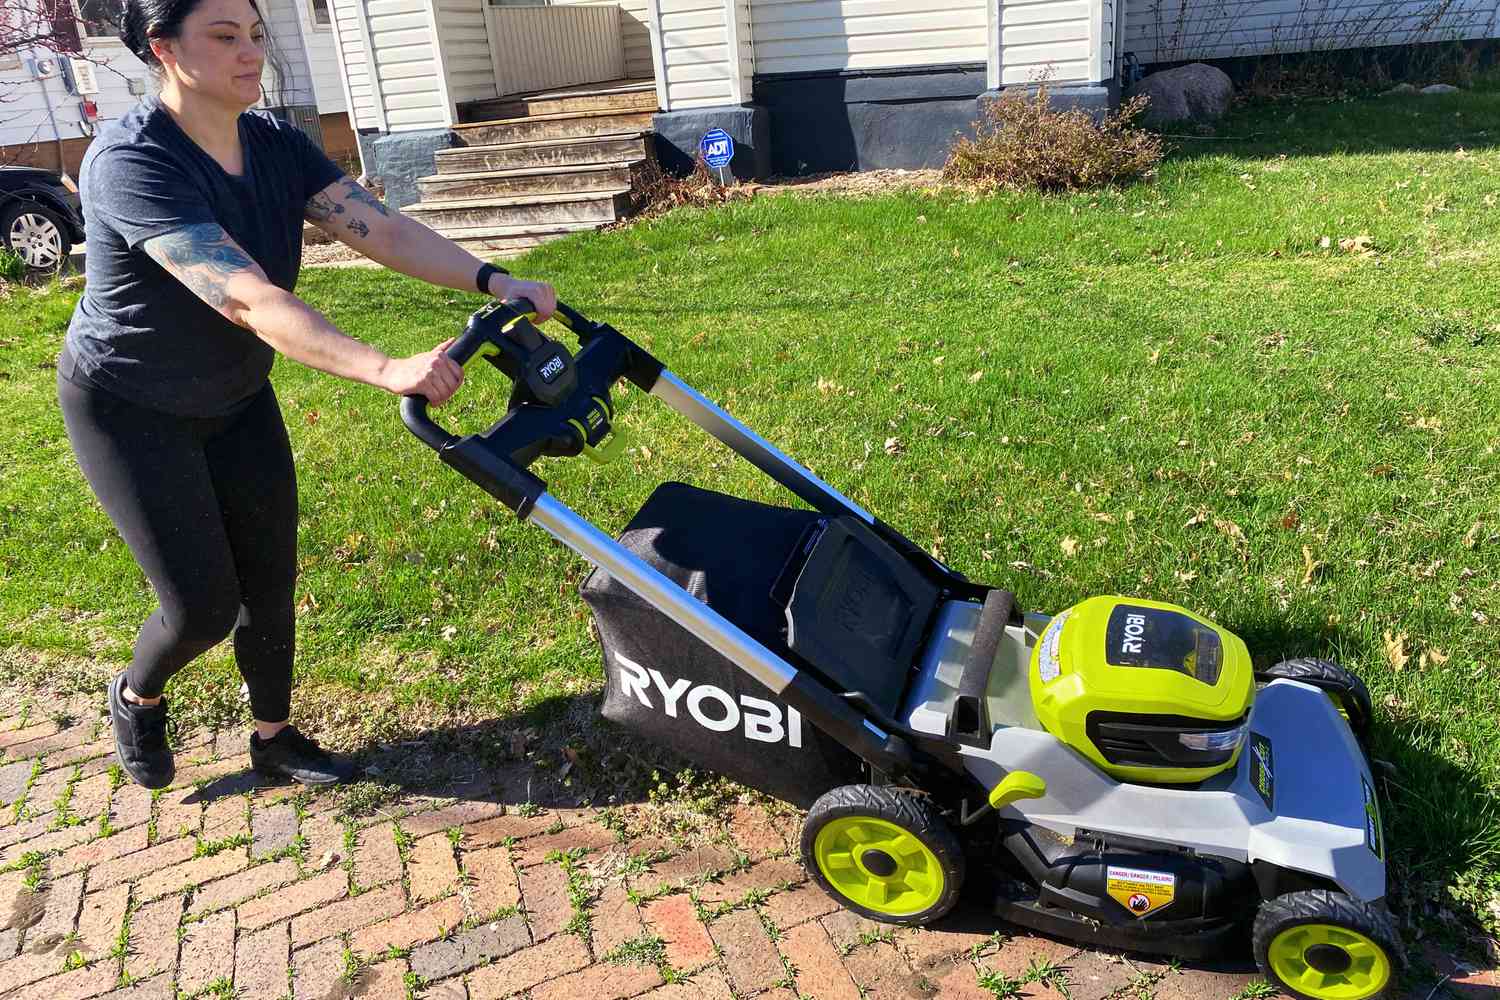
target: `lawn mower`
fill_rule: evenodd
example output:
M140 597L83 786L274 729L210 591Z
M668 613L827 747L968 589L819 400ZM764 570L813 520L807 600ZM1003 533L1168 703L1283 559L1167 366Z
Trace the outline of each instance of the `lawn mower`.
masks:
M474 314L447 354L461 366L483 356L513 382L506 413L484 432L455 436L433 421L421 396L402 401L404 423L446 463L595 566L580 588L600 634L606 680L602 714L723 775L807 809L800 852L811 878L846 908L878 921L925 926L951 911L965 886L1002 920L1080 943L1198 959L1249 946L1264 976L1289 995L1310 1000L1366 1000L1393 984L1404 954L1386 905L1385 847L1374 781L1364 749L1373 709L1361 681L1331 661L1295 658L1257 672L1243 640L1191 610L1154 600L1096 595L1052 616L1019 610L1011 592L974 583L856 504L701 395L619 331L561 304L554 317L579 340L576 355L540 331L528 301L494 302ZM657 487L617 540L554 498L530 467L541 457L615 459L626 446L610 389L622 378L669 405L783 486L804 505L772 506L670 481Z

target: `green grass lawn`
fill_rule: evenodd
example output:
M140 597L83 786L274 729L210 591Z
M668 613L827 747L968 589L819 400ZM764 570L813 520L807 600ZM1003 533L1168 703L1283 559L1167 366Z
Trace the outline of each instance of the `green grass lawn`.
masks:
M1377 754L1399 765L1388 810L1397 904L1418 899L1500 921L1500 431L1500 94L1493 86L1454 96L1266 106L1234 113L1212 137L1183 138L1155 182L1121 192L1056 198L907 193L861 199L772 196L551 244L517 263L519 273L551 279L570 303L645 342L670 367L852 497L972 577L1014 589L1022 606L1056 611L1094 592L1142 595L1192 606L1245 637L1260 662L1300 653L1333 656L1367 677L1378 704ZM601 686L600 659L576 588L587 567L476 490L402 430L394 398L281 362L274 377L297 450L302 510L298 661L302 690L329 727L357 716L368 733L439 720L504 716ZM8 413L0 428L0 638L14 683L61 669L38 650L119 666L153 598L74 466L55 401L51 368L75 295L19 293L0 305L0 374ZM638 444L616 467L542 463L555 493L607 530L618 530L659 480L677 478L763 500L780 496L767 480L638 391L618 396ZM377 271L309 271L299 290L349 333L395 352L414 352L457 333L478 300ZM183 710L239 712L232 661L221 652L190 668L177 683ZM507 388L478 368L444 422L477 430L499 414Z

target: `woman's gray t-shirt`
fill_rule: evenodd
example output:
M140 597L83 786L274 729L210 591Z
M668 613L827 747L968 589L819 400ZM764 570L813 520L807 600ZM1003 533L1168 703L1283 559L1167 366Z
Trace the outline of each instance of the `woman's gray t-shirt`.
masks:
M292 292L300 269L304 207L309 198L340 178L343 173L301 131L262 112L246 112L238 118L245 173L231 176L181 129L156 97L147 97L96 137L82 162L80 190L87 237L85 290L71 321L61 362L66 377L74 365L90 383L140 405L182 416L222 416L236 411L264 386L274 361L274 350L252 332L230 322L149 257L141 245L153 237L196 224L217 223L259 264L273 284Z

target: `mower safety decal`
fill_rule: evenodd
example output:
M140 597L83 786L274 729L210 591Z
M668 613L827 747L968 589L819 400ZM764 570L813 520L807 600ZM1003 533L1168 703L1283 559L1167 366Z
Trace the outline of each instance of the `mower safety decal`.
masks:
M1056 679L1061 673L1059 650L1060 638L1064 626L1072 611L1070 609L1055 616L1045 629L1038 645L1038 667L1041 680L1045 683Z
M1268 810L1274 812L1274 769L1271 742L1263 736L1252 732L1250 736L1250 777L1252 786L1263 801Z
M1108 895L1127 909L1130 913L1139 918L1161 909L1170 904L1175 899L1175 875L1167 872L1108 866L1106 886Z

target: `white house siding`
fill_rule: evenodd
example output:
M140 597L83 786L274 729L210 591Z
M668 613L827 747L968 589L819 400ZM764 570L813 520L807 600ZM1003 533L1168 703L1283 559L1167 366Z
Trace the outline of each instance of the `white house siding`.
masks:
M354 129L383 128L385 123L380 113L376 82L372 76L363 36L363 0L329 0L336 24L335 41L347 84L347 93L352 105L350 115Z
M7 68L0 69L0 146L27 145L88 137L92 133L85 124L80 108L81 97L69 93L62 78L55 77L40 83L33 79L26 63L32 54L51 58L52 53L39 49L32 53L22 53L16 59L0 61ZM89 97L97 106L99 124L121 117L140 98L130 93L128 79L137 79L151 90L148 68L119 43L85 41L88 58L108 64L108 68L96 67L95 76L100 92ZM52 116L46 111L50 100Z
M1107 78L1109 69L1101 65L1103 41L1113 42L1113 0L1108 0L1111 10L1103 11L1098 0L999 0L999 85L1004 86L1024 85L1045 79L1050 82L1095 82ZM1097 60L1095 38L1101 36L1099 56ZM1108 30L1103 29L1108 14Z
M554 5L605 5L616 6L620 9L621 31L624 50L627 77L633 79L651 79L654 73L652 60L650 35L647 19L647 0L555 0Z
M1000 0L930 0L921 4L906 0L750 0L754 53L754 70L757 74L894 68L912 66L986 62L987 53L988 3Z
M667 106L674 110L735 104L727 37L724 0L657 0L659 15Z
M264 104L268 106L295 105L315 105L317 101L298 19L300 15L294 0L263 0L259 7L270 37L274 60L269 64L263 85L265 92Z
M449 77L449 90L452 98L456 103L497 97L495 76L491 60L490 46L483 9L484 0L429 0L436 4L435 15Z
M311 83L319 114L344 112L348 109L336 51L336 40L331 25L319 25L314 21L308 0L281 0L281 2L294 3L299 20Z
M1129 0L1123 48L1146 63L1491 37L1496 29L1497 0L1246 0Z
M452 110L445 98L442 73L432 31L432 12L425 0L364 0L365 16L369 34L371 52L389 131L394 132L439 128L452 124Z

